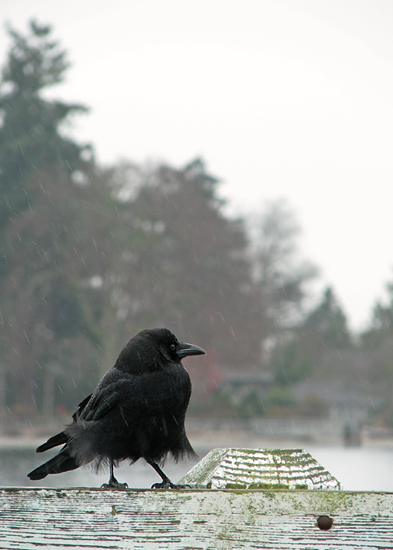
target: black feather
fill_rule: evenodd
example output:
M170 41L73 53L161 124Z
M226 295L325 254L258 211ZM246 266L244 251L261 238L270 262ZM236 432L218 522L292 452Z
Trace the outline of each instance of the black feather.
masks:
M69 437L63 432L60 433L55 435L48 439L48 441L38 447L37 446L36 452L40 453L62 444L68 443Z
M73 470L79 467L78 463L77 463L73 457L71 457L67 449L63 449L62 451L50 460L37 468L28 474L28 477L32 480L39 480L45 478L48 474L61 473L67 471Z

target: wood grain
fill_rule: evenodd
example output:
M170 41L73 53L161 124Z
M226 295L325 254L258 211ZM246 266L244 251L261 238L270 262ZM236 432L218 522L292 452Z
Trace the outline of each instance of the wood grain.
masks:
M225 549L229 550L262 548L275 550L284 549L382 549L393 548L393 494L360 492L289 490L173 490L159 491L149 490L47 489L3 488L0 492L0 548L5 549L111 549ZM326 531L319 529L316 521L320 515L327 515L333 519L333 527Z

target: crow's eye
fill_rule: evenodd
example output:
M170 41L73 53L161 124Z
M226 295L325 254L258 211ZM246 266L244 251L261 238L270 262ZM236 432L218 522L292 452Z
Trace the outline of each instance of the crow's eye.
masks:
M170 347L171 351L175 351L176 349L175 343L174 345L173 343Z

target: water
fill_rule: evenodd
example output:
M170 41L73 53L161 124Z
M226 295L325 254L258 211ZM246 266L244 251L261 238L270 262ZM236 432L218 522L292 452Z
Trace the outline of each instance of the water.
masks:
M281 444L274 446L284 448L301 448L307 451L324 467L341 482L345 490L380 491L393 492L393 446L385 445L348 448L338 446L330 447L292 443L285 445ZM0 486L53 487L99 487L108 480L109 476L105 470L97 475L88 467L58 475L51 475L40 481L31 481L26 477L27 473L52 456L48 453L42 454L35 454L33 443L20 442L3 442L0 447ZM127 482L130 488L148 488L154 483L161 481L158 475L141 459L136 463L130 466L125 462L116 470L115 475L120 482ZM165 472L172 481L177 482L199 460L209 451L211 447L194 447L200 458L193 460L184 460L176 464L169 459L163 467ZM258 446L272 448L271 444ZM232 442L231 446L241 446Z
M378 491L393 492L393 447L389 445L383 446L379 446L348 448L344 447L317 447L309 446L306 450L333 475L341 482L344 490Z

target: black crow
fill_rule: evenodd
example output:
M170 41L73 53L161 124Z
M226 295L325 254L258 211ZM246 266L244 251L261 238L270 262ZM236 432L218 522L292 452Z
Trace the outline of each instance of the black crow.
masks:
M131 339L122 350L115 364L102 379L93 393L82 401L73 416L73 422L62 432L54 436L37 448L37 452L42 452L62 444L64 445L57 455L28 474L30 480L40 480L48 475L72 470L94 461L97 468L102 464L110 466L110 482L102 486L118 488L128 486L118 482L114 476L114 468L122 460L129 459L132 463L143 457L162 478L162 483L153 484L153 488L175 487L158 465L170 452L176 460L185 454L196 455L185 433L185 417L191 393L191 379L180 361L186 356L204 354L204 350L197 346L179 341L168 329L144 329Z

